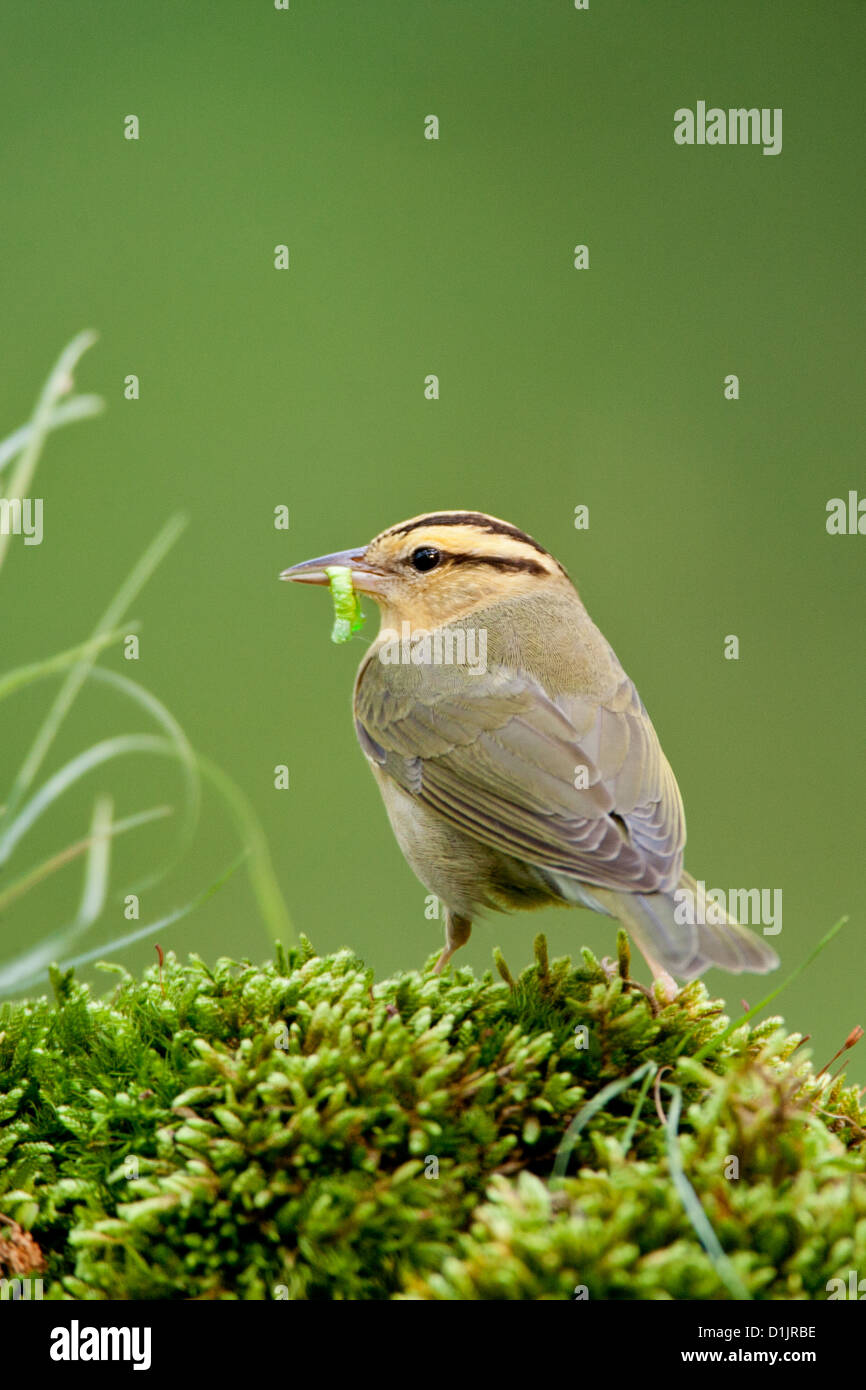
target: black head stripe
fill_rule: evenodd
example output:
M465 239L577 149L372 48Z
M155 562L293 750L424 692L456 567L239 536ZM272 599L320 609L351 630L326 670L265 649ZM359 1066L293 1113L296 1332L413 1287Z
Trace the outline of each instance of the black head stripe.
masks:
M522 542L543 555L548 555L547 551L530 536L518 528L504 522L500 522L481 513L467 511L442 514L428 514L414 521L393 528L384 534L390 536L410 534L413 530L432 526L465 525L475 526L490 534L500 534Z
M444 552L442 557L445 562L453 564L469 564L482 565L505 572L522 572L543 575L548 573L547 569L542 565L528 558L495 556L488 556L476 553L452 553Z

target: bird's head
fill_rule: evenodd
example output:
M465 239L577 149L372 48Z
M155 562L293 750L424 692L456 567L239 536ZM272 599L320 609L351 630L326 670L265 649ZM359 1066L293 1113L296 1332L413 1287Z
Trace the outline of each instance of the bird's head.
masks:
M354 588L378 602L384 626L397 627L403 622L430 630L462 618L475 609L506 599L539 593L545 588L560 588L571 583L564 569L544 548L515 526L479 512L450 511L424 514L388 528L363 547L327 555L298 564L282 573L281 578L303 583L328 584L327 567L344 566L352 571Z

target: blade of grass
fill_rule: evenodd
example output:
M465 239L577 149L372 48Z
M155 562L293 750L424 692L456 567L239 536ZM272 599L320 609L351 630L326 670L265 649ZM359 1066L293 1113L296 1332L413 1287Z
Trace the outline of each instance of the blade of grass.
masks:
M21 498L27 495L38 464L44 442L51 427L50 423L58 399L72 390L72 374L83 353L96 341L96 335L88 330L77 336L64 348L49 375L41 392L31 419L27 441L19 455L5 494L10 499ZM0 533L0 570L3 565L11 539L11 533Z
M93 745L72 759L48 779L25 805L9 826L7 836L10 853L38 819L70 787L93 769L116 758L134 753L153 753L177 757L177 750L170 740L157 735L143 734L117 735Z
M662 1083L666 1089L672 1093L672 1099L665 1126L666 1149L671 1179L688 1218L719 1278L734 1298L738 1300L750 1300L751 1296L722 1247L694 1189L685 1174L678 1136L682 1102L682 1093L679 1087L671 1083Z
M200 768L221 794L234 820L249 855L249 878L263 918L275 941L296 940L293 924L275 874L266 837L254 810L246 796L232 779L218 765L199 753L198 760Z
M821 939L811 953L769 994L761 1001L728 1025L722 1033L712 1038L695 1054L694 1061L701 1062L714 1051L735 1031L747 1023L775 999L806 970L849 920L847 915L838 920ZM685 1038L680 1050L687 1044L689 1038Z
M92 816L81 901L70 935L82 933L98 920L104 908L110 875L113 812L114 804L110 796L103 795L97 798Z
M158 870L139 883L131 885L130 892L144 891L163 881L185 854L193 840L200 813L201 785L196 756L183 729L164 704L143 686L123 674L93 665L87 676L111 685L147 711L176 744L186 789L185 810L180 826L178 846ZM0 699L18 689L55 674L94 648L98 651L133 630L136 625L131 624L126 628L84 644L58 656L17 670L0 679Z
M640 1113L656 1071L656 1067L648 1067L635 1105L622 1139L622 1152L627 1155L633 1141Z
M5 911L14 901L88 851L92 842L89 836L71 844L34 867L6 886L0 894L0 912ZM161 806L149 809L113 823L110 834L115 837L172 814L172 807Z
M96 660L96 652L82 658L68 674L18 772L0 819L0 866L7 861L11 852L10 829L12 819L33 781L60 727ZM126 610L178 537L186 524L185 518L178 515L170 519L144 553L112 600L90 637L95 639L114 629Z
M107 953L123 949L174 924L202 905L222 887L237 870L247 856L247 851L243 851L211 884L187 903L162 917L104 945L90 950L62 962L62 969L76 968L95 961L102 963ZM27 988L40 980L48 978L48 968L23 983ZM5 992L3 977L0 975L0 993Z
M79 394L55 408L47 421L45 433L52 432L66 424L97 416L105 410L105 402L101 397L91 394ZM16 458L32 438L34 426L31 420L0 442L0 471Z
M571 1122L558 1148L553 1170L552 1177L560 1178L565 1177L570 1156L582 1130L598 1111L604 1108L608 1102L650 1073L655 1073L657 1063L649 1061L640 1066L626 1077L617 1079L603 1088L584 1105Z
M89 674L94 679L112 686L147 711L175 744L185 785L185 810L180 823L178 844L175 850L157 871L136 883L130 884L129 892L141 892L153 887L164 879L184 856L193 840L199 819L201 800L201 783L197 756L180 724L161 701L138 682L125 675L106 668L94 667Z
M110 867L110 847L116 828L112 823L113 805L111 797L101 796L95 802L88 839L88 849L81 900L75 918L29 950L20 954L0 971L0 993L22 988L40 972L48 968L57 955L69 950L73 942L81 938L95 923L102 913L107 897Z
M121 641L128 633L137 630L138 624L130 624L125 627L99 636L47 659L14 669L0 677L0 700L33 683L59 673L83 658L98 654L115 643Z

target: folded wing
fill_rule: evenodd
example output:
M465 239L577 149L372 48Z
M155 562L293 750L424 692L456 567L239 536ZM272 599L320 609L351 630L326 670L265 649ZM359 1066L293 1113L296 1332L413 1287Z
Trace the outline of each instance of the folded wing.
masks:
M464 832L503 852L591 884L633 892L671 891L679 881L686 832L679 790L635 687L617 664L618 682L603 703L583 696L549 696L533 677L497 666L473 675L452 666L385 666L373 657L362 670L356 691L357 732L364 751L406 790Z

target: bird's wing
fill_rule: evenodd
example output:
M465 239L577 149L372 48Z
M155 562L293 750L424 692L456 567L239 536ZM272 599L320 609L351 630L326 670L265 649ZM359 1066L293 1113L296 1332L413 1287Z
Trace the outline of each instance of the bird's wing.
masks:
M551 698L534 678L497 666L472 675L458 666L384 666L373 656L360 671L355 697L356 725L364 752L401 786L462 831L507 854L599 886L644 892L672 889L680 879L685 832L682 806L677 785L633 684L616 663L617 683L604 701L576 695Z

